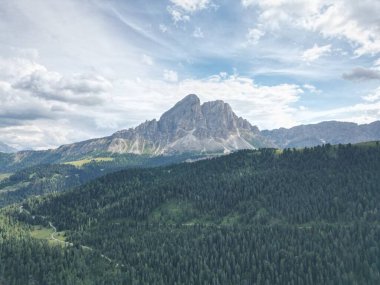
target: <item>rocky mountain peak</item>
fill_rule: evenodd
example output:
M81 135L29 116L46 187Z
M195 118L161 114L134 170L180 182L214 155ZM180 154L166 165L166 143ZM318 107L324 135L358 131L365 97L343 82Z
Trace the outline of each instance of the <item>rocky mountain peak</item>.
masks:
M126 130L117 133L112 137L119 139L114 141L110 144L110 149L117 152L124 151L128 148L127 152L131 151L135 153L146 153L149 148L149 152L160 153L165 153L195 151L199 152L218 151L227 151L245 148L253 148L256 146L250 142L260 141L260 138L256 138L259 133L258 129L254 127L247 121L237 116L233 111L230 105L220 100L206 102L201 105L200 100L196 94L189 94L162 115L158 121L154 120L146 122L133 129Z
M189 152L229 152L233 150L244 149L250 149L263 146L268 144L267 140L261 136L259 130L244 119L237 116L233 111L230 105L220 100L208 102L201 104L197 95L191 94L186 96L161 116L159 120L155 120L147 121L134 128L119 131L113 134L112 136L71 145L70 147L66 147L66 152L75 150L78 153L82 153L94 151L102 151L120 153L148 154L153 155Z

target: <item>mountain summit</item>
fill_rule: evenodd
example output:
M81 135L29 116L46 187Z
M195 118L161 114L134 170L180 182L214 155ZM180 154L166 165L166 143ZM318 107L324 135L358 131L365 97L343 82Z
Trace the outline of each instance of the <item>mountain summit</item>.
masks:
M190 94L177 103L157 120L147 121L134 128L119 131L108 137L100 138L62 146L52 151L60 157L81 156L96 152L126 153L155 155L193 152L197 153L218 152L228 152L240 149L251 149L263 147L275 147L280 148L313 146L328 143L355 143L380 139L379 121L366 125L358 125L354 123L336 122L323 122L318 124L299 126L289 129L282 129L267 131L262 131L234 113L230 105L220 100L202 103L196 95Z
M145 154L152 156L188 153L197 155L214 152L221 153L227 153L235 150L271 147L277 148L310 147L327 143L335 144L344 143L356 143L380 140L380 121L376 121L369 124L359 125L354 123L340 122L323 122L316 124L298 126L288 129L283 128L272 130L261 131L256 127L234 113L230 105L220 100L202 103L196 95L190 94L177 103L157 120L147 121L134 128L119 131L110 136L98 138L61 146L55 149L40 151L22 151L12 154L1 154L7 162L0 165L4 169L13 168L19 165L35 165L41 163L55 163L79 159L106 153L116 153Z
M199 98L195 94L190 94L177 103L176 105L163 114L159 120L155 120L147 121L134 128L119 131L108 137L62 146L56 150L62 155L83 154L95 151L103 151L117 153L152 154L153 155L189 152L198 152L202 153L211 152L228 152L240 149L251 149L273 145L265 137L261 136L259 129L234 113L230 105L220 100L205 103L201 105Z
M228 152L239 149L251 149L267 145L266 141L261 135L257 127L253 126L247 121L235 114L229 104L219 100L205 103L201 105L199 98L195 94L190 94L177 103L176 105L163 114L159 120L148 121L133 129L123 130L116 133L111 136L107 151L119 153L131 153L140 154L145 153L158 154L188 152L214 152L219 151Z

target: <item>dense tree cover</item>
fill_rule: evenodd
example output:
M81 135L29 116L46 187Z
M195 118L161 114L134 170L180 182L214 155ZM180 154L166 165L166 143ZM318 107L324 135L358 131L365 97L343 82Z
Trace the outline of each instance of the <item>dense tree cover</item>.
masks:
M84 249L80 247L66 247L49 245L48 242L34 239L29 236L27 229L18 224L13 221L0 216L0 284L9 285L27 285L64 284L71 285L75 284L79 285L86 284L90 285L95 284L120 284L119 280L120 276L119 270L114 264L107 261L94 251Z
M256 151L242 151L223 157L196 162L149 169L132 169L110 174L71 191L55 195L31 199L23 204L25 211L8 211L8 215L28 223L46 223L50 221L61 230L66 230L68 239L77 245L90 246L121 264L118 284L380 284L380 148L377 144L372 147L342 145L334 147L329 145L309 149L276 151L272 149L264 149Z
M21 201L33 195L42 195L48 193L60 192L72 187L78 186L90 180L100 176L103 173L98 169L86 169L88 168L79 169L71 165L40 165L18 171L5 180L0 182L0 207L13 203Z
M163 155L153 156L146 154L139 155L127 153L123 154L107 152L98 152L88 153L84 155L75 153L71 154L64 154L54 151L21 151L17 153L0 153L0 173L14 172L34 166L58 164L67 162L100 157L109 157L113 159L112 161L96 163L96 167L117 169L115 168L134 167L151 167L181 162L191 158L203 157L208 154L200 154L188 153L168 155Z
M9 178L0 182L0 207L19 202L31 196L42 195L47 193L62 192L85 183L100 176L123 169L151 166L152 167L180 162L193 157L196 158L197 156L193 154L187 154L171 156L161 156L153 157L130 154L122 154L124 155L112 154L112 161L91 161L79 167L68 164L42 164L21 169L12 174Z

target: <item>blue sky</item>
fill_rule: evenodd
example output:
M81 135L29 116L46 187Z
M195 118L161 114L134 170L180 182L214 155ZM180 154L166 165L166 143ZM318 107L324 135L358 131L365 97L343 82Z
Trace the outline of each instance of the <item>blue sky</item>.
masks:
M155 1L141 0L89 0L85 1L67 0L0 0L0 129L1 141L18 148L43 149L90 138L108 135L118 130L135 126L148 119L159 118L162 113L187 94L196 93L202 101L221 99L229 103L237 114L263 130L329 120L350 121L360 123L367 123L380 119L380 1L330 0L159 0Z

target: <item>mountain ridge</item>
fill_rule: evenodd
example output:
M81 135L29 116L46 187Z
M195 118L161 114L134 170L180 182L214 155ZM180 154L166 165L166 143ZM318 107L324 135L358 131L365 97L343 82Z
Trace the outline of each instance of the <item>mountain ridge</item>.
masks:
M245 119L236 115L229 104L219 100L201 103L197 95L191 93L178 102L158 119L148 120L136 127L118 131L109 136L91 139L61 146L57 148L43 151L21 151L9 155L3 160L12 165L27 161L34 165L40 163L54 163L72 160L79 158L92 156L100 153L123 154L128 153L132 154L153 156L192 153L204 154L211 153L226 153L241 149L309 147L325 144L356 143L380 140L380 120L369 124L360 125L353 123L330 121L307 125L302 125L287 129L283 128L271 130L262 130Z
M89 151L103 151L115 153L123 153L146 154L156 155L189 152L228 152L240 149L252 149L267 146L271 146L271 143L261 136L259 130L256 126L252 126L248 121L236 115L232 110L230 105L220 100L208 102L201 104L199 98L193 94L189 94L162 115L159 120L154 119L143 123L134 128L127 129L116 132L110 136L86 141L59 147L56 151L70 152L73 147L79 147L79 151L85 153Z

